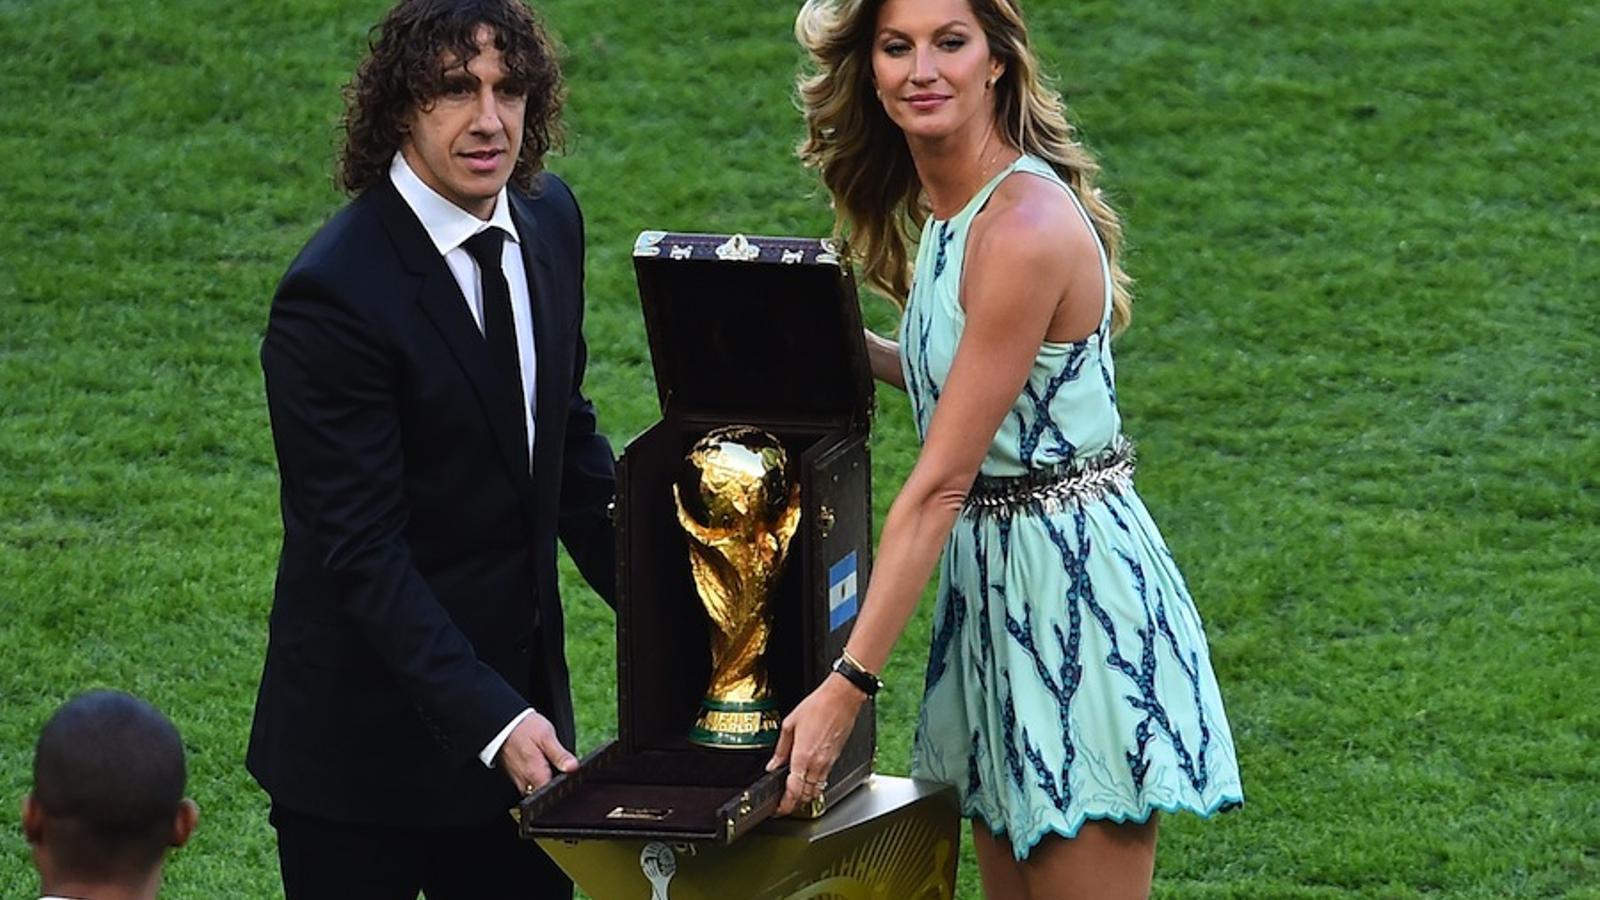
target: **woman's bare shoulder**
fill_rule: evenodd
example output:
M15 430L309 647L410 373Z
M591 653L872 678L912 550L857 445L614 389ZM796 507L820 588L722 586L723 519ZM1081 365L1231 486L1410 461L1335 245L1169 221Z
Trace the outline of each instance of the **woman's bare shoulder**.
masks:
M1018 172L1000 182L984 211L974 220L971 241L992 250L1008 247L1026 256L1043 255L1059 258L1064 255L1071 262L1098 262L1098 252L1093 232L1065 187L1045 177L1026 172Z
M1092 228L1062 185L1046 178L1020 173L1005 179L994 194L989 205L975 222L969 240L963 303L970 317L978 309L1005 316L1043 314L1050 322L1045 338L1054 341L1079 340L1098 326L1101 307L1101 269L1098 245Z

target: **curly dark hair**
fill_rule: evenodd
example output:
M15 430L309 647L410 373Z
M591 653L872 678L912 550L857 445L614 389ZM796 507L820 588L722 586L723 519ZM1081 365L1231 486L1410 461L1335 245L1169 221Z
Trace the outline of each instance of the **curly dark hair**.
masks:
M520 0L401 0L369 34L369 52L345 89L344 138L336 178L340 187L354 196L384 177L393 157L404 141L409 116L443 94L445 72L440 60L449 57L464 65L479 53L476 38L480 25L491 27L509 77L527 87L522 143L510 182L526 192L543 167L546 153L562 145L563 133L559 115L566 93L556 57L555 45L534 13Z

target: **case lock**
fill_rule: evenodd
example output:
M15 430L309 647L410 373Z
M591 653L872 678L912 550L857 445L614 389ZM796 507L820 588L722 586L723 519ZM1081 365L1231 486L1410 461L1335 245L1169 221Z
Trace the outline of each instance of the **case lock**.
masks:
M749 815L752 809L748 790L741 795L738 811L741 817Z
M834 510L829 505L823 505L819 507L817 515L817 521L820 537L824 538L828 537L836 522L836 516Z

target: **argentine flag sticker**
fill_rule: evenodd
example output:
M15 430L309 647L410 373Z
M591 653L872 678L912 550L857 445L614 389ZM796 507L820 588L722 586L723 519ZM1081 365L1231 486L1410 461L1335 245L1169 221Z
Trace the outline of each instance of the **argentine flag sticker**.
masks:
M857 553L852 551L829 568L829 631L835 630L854 619L858 610L857 589Z

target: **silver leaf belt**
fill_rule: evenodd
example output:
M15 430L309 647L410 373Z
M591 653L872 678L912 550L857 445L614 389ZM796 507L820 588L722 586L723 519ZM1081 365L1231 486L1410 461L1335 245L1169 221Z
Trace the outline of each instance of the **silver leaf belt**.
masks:
M1054 513L1070 504L1100 499L1109 494L1117 494L1130 487L1135 469L1136 455L1132 442L1119 435L1111 447L1099 455L1055 464L1015 476L978 475L968 493L963 513L970 518L1000 517L1008 518L1020 512Z

